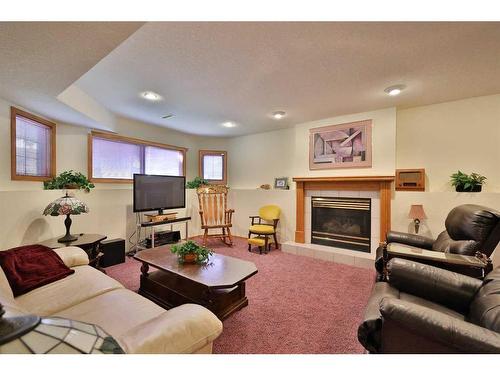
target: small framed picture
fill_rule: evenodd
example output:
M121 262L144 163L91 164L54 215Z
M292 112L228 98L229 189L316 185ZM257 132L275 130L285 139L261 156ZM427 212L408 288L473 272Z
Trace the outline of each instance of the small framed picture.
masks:
M288 177L281 177L279 178L275 178L274 188L277 189L289 189L288 182Z

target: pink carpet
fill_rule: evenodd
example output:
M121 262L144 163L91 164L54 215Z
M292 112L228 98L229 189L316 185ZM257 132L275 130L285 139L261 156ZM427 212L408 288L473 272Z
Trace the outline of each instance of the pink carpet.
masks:
M249 305L225 320L223 333L214 343L214 353L362 353L363 349L357 340L357 328L360 321L373 284L375 275L373 271L272 250L269 254L261 255L257 252L249 253L245 239L236 238L234 248L226 247L213 238L209 245L215 252L255 262L259 272L247 281L246 288ZM108 275L116 279L133 291L139 288L140 263L128 257L126 263L106 268Z

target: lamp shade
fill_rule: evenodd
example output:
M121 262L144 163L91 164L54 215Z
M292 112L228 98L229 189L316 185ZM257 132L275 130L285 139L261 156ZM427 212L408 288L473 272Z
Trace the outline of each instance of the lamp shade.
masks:
M41 318L33 315L9 317L3 317L5 311L0 303L0 354L40 354L44 353L53 354L120 354L125 353L117 342L98 326L94 324L56 317Z
M420 220L425 219L427 218L423 208L423 205L411 205L411 206L408 218L415 220L416 219Z
M44 210L43 215L57 216L62 215L77 215L89 212L88 206L83 202L74 197L72 197L67 194L65 196L57 199L49 204Z

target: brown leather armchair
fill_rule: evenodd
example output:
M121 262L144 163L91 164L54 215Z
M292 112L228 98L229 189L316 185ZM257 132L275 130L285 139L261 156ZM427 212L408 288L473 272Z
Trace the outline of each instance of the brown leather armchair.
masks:
M366 308L364 319L358 329L358 340L370 353L500 353L500 267L488 274L483 281L439 268L403 259L395 258L387 262L388 282L376 282Z
M395 257L413 260L482 279L492 268L490 257L500 241L500 213L492 209L482 206L470 204L466 204L454 208L448 215L445 222L446 230L441 233L436 240L418 235L392 231L387 233L387 243L381 245L377 250L375 266L379 275L378 279L383 281L386 270L385 266L390 259Z

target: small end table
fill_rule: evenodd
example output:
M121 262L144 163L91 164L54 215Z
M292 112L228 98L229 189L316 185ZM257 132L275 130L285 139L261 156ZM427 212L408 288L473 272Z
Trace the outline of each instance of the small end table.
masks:
M105 273L104 269L99 267L99 260L103 254L100 251L100 243L108 237L100 234L85 234L81 233L76 235L78 240L64 243L57 242L59 237L52 238L45 241L38 243L53 249L57 249L72 246L76 246L82 248L87 254L89 258L89 265L96 268Z

